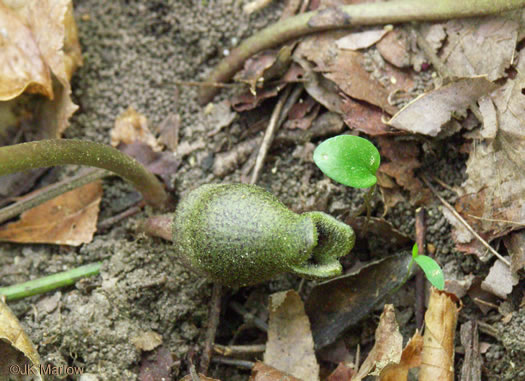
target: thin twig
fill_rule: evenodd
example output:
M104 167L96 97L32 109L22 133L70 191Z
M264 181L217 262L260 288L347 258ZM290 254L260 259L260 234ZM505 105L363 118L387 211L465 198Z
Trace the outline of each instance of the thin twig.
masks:
M493 308L497 310L498 308L498 306L496 304L485 301L479 298L476 297L472 300L475 301L477 303L482 304L489 307Z
M500 254L476 232L474 230L463 218L446 200L441 197L435 188L431 185L425 175L422 178L423 181L432 192L440 201L465 227L473 236L477 239L494 255L509 267L511 266L510 262Z
M220 356L214 356L212 360L213 362L222 364L235 366L239 368L246 369L251 369L254 367L255 363L250 361L228 358Z
M207 81L213 83L223 83L229 81L236 72L241 69L246 59L263 50L277 46L293 39L317 32L346 28L350 28L363 25L392 24L410 21L436 21L501 13L507 10L522 8L525 4L525 0L510 0L504 1L482 0L446 0L432 1L410 0L394 0L396 1L368 3L349 5L331 9L325 9L299 14L285 19L271 25L247 39L234 49L214 69ZM201 104L205 104L210 101L217 92L217 88L204 87L201 92L200 97Z
M187 81L178 81L176 80L172 82L177 85L186 86L205 87L226 88L235 88L247 85L240 83L229 83L209 82Z
M205 344L200 364L200 370L202 374L206 375L209 367L212 355L213 346L219 322L221 307L222 286L218 283L214 282L213 286L212 297L210 305L210 310L208 322L208 327L206 333L206 337Z
M135 205L125 210L124 211L106 219L100 222L97 227L97 233L101 233L107 230L114 225L119 222L134 215L139 213L145 205L145 202L142 200Z
M233 356L251 354L257 354L262 353L266 350L266 345L262 344L256 345L236 345L226 346L215 344L213 348L215 352L223 356Z
M261 172L265 158L270 147L275 133L279 127L279 123L278 123L281 111L291 91L291 87L288 86L280 97L276 104L274 109L263 139L259 151L251 177L250 184L255 184L257 181Z
M24 212L58 196L72 190L83 186L106 176L111 175L109 172L99 169L89 169L78 175L64 180L41 189L23 197L16 202L0 210L0 224Z
M416 296L415 305L416 327L421 329L424 321L425 303L425 279L423 271L418 267L416 274ZM418 246L418 255L422 255L425 254L425 236L426 232L425 209L422 207L417 209L416 214L415 226L416 234L416 242Z

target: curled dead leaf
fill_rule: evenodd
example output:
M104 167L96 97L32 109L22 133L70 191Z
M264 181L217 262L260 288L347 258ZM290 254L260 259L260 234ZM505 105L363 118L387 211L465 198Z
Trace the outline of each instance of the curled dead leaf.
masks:
M373 375L378 376L385 367L392 364L397 364L401 361L403 338L399 331L399 327L396 320L395 311L393 305L387 304L384 308L380 318L379 324L375 333L375 343L372 349L354 377L352 377L352 381L360 381L369 375Z
M96 229L99 207L102 195L102 187L101 182L97 181L63 194L23 213L18 221L8 224L0 229L0 240L21 243L46 243L77 246L90 242Z
M303 303L299 295L293 290L275 293L270 296L269 311L269 317L268 340L264 357L265 364L290 374L302 380L309 381L314 381L319 379L319 366L316 359L314 349L314 344L310 328L310 323L305 313Z
M454 381L454 343L456 326L459 310L456 297L432 288L427 311L425 314L425 328L423 348L419 378L420 381L433 381L437 380L448 381Z
M23 369L27 368L38 369L41 363L41 361L35 347L27 335L16 317L4 302L0 298L0 379L5 380L12 379L11 377L16 376L12 369ZM35 372L36 374L30 379L43 381L43 378L39 372Z
M392 117L388 124L399 129L413 133L418 133L426 135L435 136L441 131L442 126L449 121L453 113L461 114L465 112L466 108L478 100L480 97L489 93L498 87L485 77L481 77L461 78L437 89L433 90L421 95L404 107Z

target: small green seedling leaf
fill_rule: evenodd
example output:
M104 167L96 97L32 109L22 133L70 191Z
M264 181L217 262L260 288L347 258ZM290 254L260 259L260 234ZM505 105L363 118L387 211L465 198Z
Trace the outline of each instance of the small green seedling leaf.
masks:
M360 137L348 135L341 135L329 139L320 144L314 152L314 161L321 170L325 174L332 179L344 185L357 188L369 188L377 183L376 172L380 163L380 156L378 151L374 145L366 139Z
M418 246L416 242L413 246L412 251L412 258L414 259L419 255L418 252Z
M431 258L427 256L423 255L419 255L413 259L421 268L425 274L430 283L435 287L440 290L444 290L444 276L442 270L437 262Z

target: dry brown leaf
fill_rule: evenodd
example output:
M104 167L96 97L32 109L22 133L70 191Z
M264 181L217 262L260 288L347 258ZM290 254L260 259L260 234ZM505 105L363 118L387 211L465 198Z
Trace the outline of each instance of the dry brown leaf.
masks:
M373 375L378 376L385 367L391 364L397 364L401 361L403 338L399 332L399 328L396 319L393 305L388 304L384 306L383 314L381 314L380 321L375 333L375 344L367 357L364 361L356 375L352 379L352 381L360 381L368 375Z
M153 352L147 353L143 353L142 356L139 373L138 377L139 381L163 381L172 379L172 368L174 368L176 363L174 357L169 349L169 348L163 346L156 348ZM213 379L205 378L201 378L204 381Z
M145 143L155 151L161 151L161 148L158 144L152 132L149 130L147 118L130 106L127 110L122 113L116 118L114 126L110 132L111 142L112 146L116 147L121 143L128 145L137 141Z
M97 181L63 194L23 213L18 221L8 224L0 229L0 240L21 243L46 243L77 246L91 241L96 228L100 201L102 196L102 187L101 182Z
M475 102L482 96L487 94L494 90L497 86L485 77L474 77L470 78L461 78L437 89L428 92L419 96L404 107L392 117L388 124L399 129L413 133L418 133L426 135L435 136L441 131L442 126L451 119L453 113L460 114L465 112L466 108Z
M236 111L239 112L255 109L258 106L265 100L277 96L280 90L280 86L274 86L265 88L261 89L257 89L255 96L252 92L247 92L233 97L231 101L232 108Z
M53 81L52 88L49 99L41 104L42 114L35 118L40 128L45 130L45 138L58 138L67 126L69 118L78 108L71 100L71 93L70 80L74 72L82 63L82 59L75 21L73 15L73 6L71 0L55 0L25 1L7 0L2 2L14 11L20 20L31 29L32 35L41 55L42 60L58 81Z
M399 364L393 364L384 368L380 375L380 381L406 381L408 376L409 369L420 366L421 362L421 354L423 347L423 338L420 333L416 330L416 332L407 344L403 350Z
M481 374L482 360L480 350L477 322L469 321L461 325L460 332L460 339L465 351L465 356L461 372L461 381L481 381Z
M239 82L246 83L250 88L250 93L255 94L258 87L260 88L266 82L274 78L282 76L288 68L291 62L291 55L292 47L285 45L280 50L266 51L248 59L245 63L244 69L236 74L234 79Z
M294 58L299 62L304 59L315 64L314 70L323 74L323 76L335 83L343 92L352 98L368 102L391 114L396 112L397 108L389 103L388 97L391 92L399 90L409 91L414 85L411 75L400 70L387 63L378 68L378 73L372 73L367 70L365 62L365 56L360 52L338 49L334 42L345 35L345 31L334 31L309 37L303 40L294 51ZM381 82L376 78L382 78ZM352 73L351 77L347 73Z
M340 49L347 50L357 50L369 47L373 45L382 39L382 38L388 31L382 28L380 29L373 29L365 31L351 33L335 41L336 46Z
M492 100L496 106L498 130L496 137L488 141L475 142L469 156L466 173L469 177L462 186L464 194L456 203L456 208L477 233L488 241L505 235L514 230L522 229L525 224L525 210L522 206L525 195L525 133L523 129L523 122L525 118L525 95L521 92L525 85L525 51L521 50L520 54L516 77L507 81L504 86L491 94ZM461 250L475 253L482 257L486 250L479 250L473 239L469 245L466 237L462 240L455 243L466 243Z
M13 371L14 368L23 370L26 367L35 370L36 375L29 379L43 380L39 372L36 372L39 368L41 361L36 349L16 317L5 303L0 298L0 379L5 380L9 380L16 376Z
M454 381L454 342L456 326L459 309L457 303L450 294L445 293L432 288L431 291L428 308L425 314L425 327L422 361L419 374L419 381Z
M411 62L410 41L406 31L402 29L394 29L385 36L376 46L379 52L384 59L396 67L403 68L410 66Z
M446 46L442 50L440 57L450 71L452 75L459 77L471 77L481 75L487 75L488 79L495 80L504 76L505 70L513 61L517 38L519 23L513 20L514 16L495 16L490 17L452 20L444 24L448 39ZM513 15L518 14L514 11Z
M262 362L257 361L253 368L249 381L304 381L290 375L282 372Z
M264 362L269 365L292 375L305 381L314 381L319 379L319 366L316 359L314 349L314 344L310 328L310 323L305 313L303 303L299 295L293 290L279 292L271 295L269 305L269 317L268 340L264 357Z
M410 200L412 204L417 205L423 204L432 198L431 193L415 175L415 170L421 166L418 158L420 154L419 147L415 142L403 141L399 141L394 138L388 137L379 137L378 140L382 158L387 159L382 162L377 173L391 177L401 187L410 192ZM385 183L388 180L382 177L379 182L379 186L388 188L392 191L396 191L396 187Z
M519 283L519 277L517 274L513 274L509 266L508 266L499 259L497 259L494 263L486 277L481 284L482 289L495 295L502 299L506 299L508 294L512 292L513 287Z
M0 2L0 46L0 101L5 101L15 98L26 90L33 93L37 92L51 98L53 95L51 77L49 68L44 62L37 44L33 37L31 31L18 17L16 13Z
M339 363L339 364L335 370L327 377L325 381L350 381L355 373L354 369L348 366L343 363Z
M496 136L498 127L497 120L497 115L495 106L492 100L489 96L484 96L479 99L479 109L481 113L483 120L483 124L482 128L480 132L480 137L484 139L494 139Z
M510 255L511 259L511 269L514 274L525 267L525 231L522 230L517 232L512 233L503 239L505 245Z
M389 126L383 123L383 112L378 108L363 102L359 102L347 97L342 97L342 102L341 109L345 123L350 129L354 129L365 133L372 136L378 136L396 133L396 131Z

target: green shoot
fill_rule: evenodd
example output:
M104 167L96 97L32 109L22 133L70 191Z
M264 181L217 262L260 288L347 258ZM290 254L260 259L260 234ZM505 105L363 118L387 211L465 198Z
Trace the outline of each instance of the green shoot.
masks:
M409 266L414 262L422 269L426 277L431 284L439 290L444 290L444 276L441 268L435 260L430 257L423 255L418 255L418 247L416 242L412 249L412 260Z

